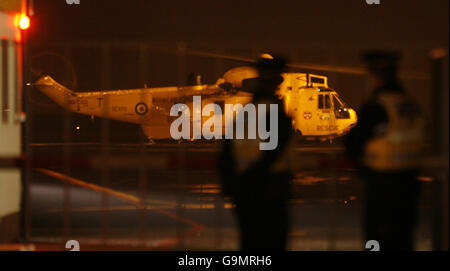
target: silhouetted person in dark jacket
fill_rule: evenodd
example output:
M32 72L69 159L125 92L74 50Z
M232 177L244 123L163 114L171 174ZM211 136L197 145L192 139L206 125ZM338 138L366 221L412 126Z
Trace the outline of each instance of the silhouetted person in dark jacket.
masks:
M254 95L252 102L257 108L259 104L265 104L267 109L266 114L266 127L270 127L270 104L278 104L278 144L274 150L256 150L258 140L237 139L225 141L219 163L223 178L224 194L231 197L236 206L235 211L240 229L242 250L285 250L286 248L289 221L287 200L290 192L290 182L292 175L284 160L284 156L288 148L292 133L291 120L285 113L283 103L274 93L283 80L281 74L285 68L285 60L278 58L273 59L269 58L259 58L255 66L259 73L259 77L254 82L252 91Z
M417 105L410 99L397 79L397 64L399 55L389 52L375 51L364 54L364 59L367 63L370 75L375 87L368 101L363 106L358 116L358 123L347 136L345 141L348 155L357 163L361 177L366 181L366 192L364 214L365 240L378 240L381 250L413 250L413 228L416 224L418 208L419 186L417 178L419 167L423 134L423 119Z

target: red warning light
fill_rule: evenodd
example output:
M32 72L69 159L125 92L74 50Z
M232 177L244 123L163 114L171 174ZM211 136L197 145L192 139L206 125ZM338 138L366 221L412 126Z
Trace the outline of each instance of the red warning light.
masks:
M30 26L30 21L29 17L24 14L21 14L20 17L19 21L19 25L20 29L24 30L29 28Z

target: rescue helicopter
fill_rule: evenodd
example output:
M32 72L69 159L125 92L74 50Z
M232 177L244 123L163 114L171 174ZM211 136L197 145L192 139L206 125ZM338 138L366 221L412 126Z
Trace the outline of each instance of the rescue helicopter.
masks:
M219 105L224 113L223 108L225 104L240 104L245 105L252 100L253 93L248 87L253 79L258 77L258 71L253 66L240 66L228 70L213 84L202 84L199 79L195 85L135 89L82 92L74 92L56 81L48 75L40 77L33 85L56 103L66 109L76 113L105 118L141 125L144 134L151 142L155 139L170 139L170 125L177 117L170 116L170 110L173 105L179 103L184 103L193 111L193 96L200 95L202 105L213 103ZM286 72L282 74L284 79L276 91L277 96L284 101L285 112L293 118L293 129L303 137L309 139L318 138L322 140L332 139L349 131L357 123L357 116L355 111L344 103L337 92L328 86L328 80L326 76L307 73ZM202 115L201 120L202 124L210 117ZM263 53L262 57L272 57ZM225 125L224 118L222 118L223 127Z

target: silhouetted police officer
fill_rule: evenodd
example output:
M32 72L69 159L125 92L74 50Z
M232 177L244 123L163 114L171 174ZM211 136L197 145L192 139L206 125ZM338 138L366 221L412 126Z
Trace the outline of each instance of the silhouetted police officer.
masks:
M410 99L397 79L397 66L399 55L392 52L374 51L365 54L363 58L367 62L370 75L375 87L367 103L363 105L359 117L358 124L350 132L346 138L346 145L349 156L357 162L361 176L366 181L365 216L365 240L375 240L379 242L381 250L413 250L414 227L417 219L419 188L417 177L419 168L423 134L423 125L424 121L417 105Z
M260 140L239 139L227 140L224 145L219 164L223 177L224 194L231 197L236 206L235 211L240 229L242 250L282 250L286 249L289 220L287 203L289 196L291 175L286 158L290 150L291 137L292 133L291 120L285 113L283 103L274 93L283 80L281 74L285 68L285 63L284 59L267 56L259 59L255 65L260 76L255 79L251 85L254 96L252 103L256 106L260 104L266 104L266 127L275 128L270 126L270 104L278 104L278 146L272 150L258 150Z

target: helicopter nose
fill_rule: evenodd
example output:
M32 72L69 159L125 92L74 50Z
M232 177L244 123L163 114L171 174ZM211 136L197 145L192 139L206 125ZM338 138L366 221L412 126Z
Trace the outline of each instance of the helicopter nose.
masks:
M356 111L350 108L348 109L350 116L350 118L351 122L349 126L350 129L354 127L355 125L356 127L357 121L357 116Z
M350 108L349 110L351 119L354 119L355 121L355 125L357 121L357 116L356 111Z

